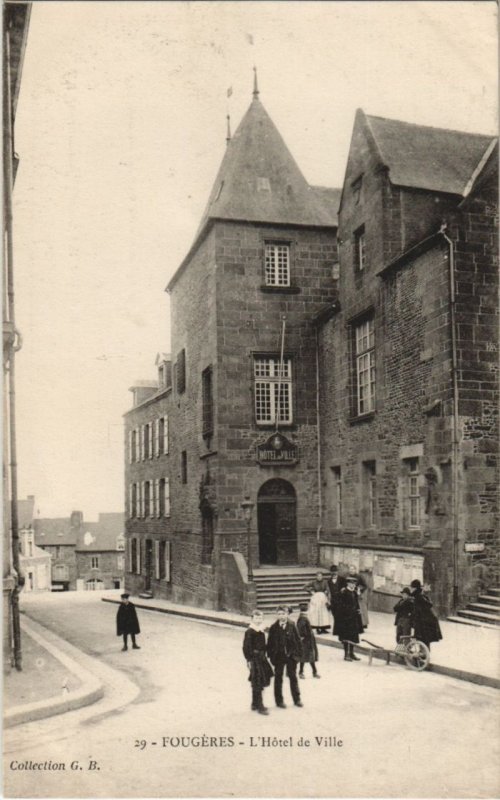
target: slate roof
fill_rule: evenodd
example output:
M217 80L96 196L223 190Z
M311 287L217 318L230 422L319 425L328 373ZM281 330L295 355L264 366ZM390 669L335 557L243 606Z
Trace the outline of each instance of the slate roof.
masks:
M342 190L339 188L334 188L319 186L311 186L317 201L323 208L326 214L330 215L331 222L330 224L334 226L338 226L338 215Z
M383 163L389 168L389 176L392 183L396 185L462 195L472 173L477 167L494 137L426 126L369 115L365 115L366 122L373 135Z
M76 546L77 536L77 529L70 526L70 520L67 518L37 519L34 520L35 539L35 544L41 546L54 545Z
M18 529L29 528L33 526L33 517L35 500L34 496L28 496L27 499L18 500L17 504L18 512Z
M79 534L76 549L80 552L92 552L117 551L117 537L124 532L124 514L120 512L115 513L101 513L97 522L84 522L82 530Z
M229 142L198 230L198 235L210 218L298 225L332 226L331 215L318 200L315 192L308 184L288 149L282 137L259 99L254 98L235 133Z

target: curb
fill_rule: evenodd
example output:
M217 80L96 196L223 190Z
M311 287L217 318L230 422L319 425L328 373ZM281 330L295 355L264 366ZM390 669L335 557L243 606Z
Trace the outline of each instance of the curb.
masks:
M224 618L216 615L217 612L213 612L202 609L198 612L185 610L181 608L164 608L146 604L135 599L134 604L136 608L202 621L212 622L245 628L249 625L245 618L240 620L233 617ZM500 678L497 678L437 664L431 662L426 671L435 673L476 684L500 690ZM316 635L317 644L338 649L343 649L342 643L331 640L323 640L321 636ZM356 645L356 650L365 655L370 654L370 649L362 645ZM117 604L121 603L119 599L101 597L102 602ZM385 655L373 653L373 658L385 660Z
M24 723L42 719L80 708L91 704L101 699L104 695L104 688L101 681L80 665L72 658L59 649L58 644L61 640L58 636L32 620L28 623L24 618L21 622L22 629L53 656L59 660L65 667L78 677L82 684L80 688L68 693L63 697L54 697L14 707L5 711L3 719L4 728L9 728Z

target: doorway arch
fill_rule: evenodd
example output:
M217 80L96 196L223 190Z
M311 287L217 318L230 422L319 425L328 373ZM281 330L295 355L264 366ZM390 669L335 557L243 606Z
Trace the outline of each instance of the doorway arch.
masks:
M265 482L259 489L257 501L258 532L259 540L259 559L261 564L275 565L296 564L297 558L296 492L292 484L284 479L274 478Z

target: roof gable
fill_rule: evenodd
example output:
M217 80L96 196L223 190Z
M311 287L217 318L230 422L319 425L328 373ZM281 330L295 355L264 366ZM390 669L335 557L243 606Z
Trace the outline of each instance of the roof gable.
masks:
M389 176L392 183L396 185L462 195L471 175L494 137L426 126L373 116L365 115L366 124L374 139L382 161L389 169Z

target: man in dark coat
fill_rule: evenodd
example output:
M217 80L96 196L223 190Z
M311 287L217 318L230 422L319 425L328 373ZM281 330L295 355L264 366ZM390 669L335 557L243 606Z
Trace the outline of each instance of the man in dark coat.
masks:
M335 625L334 632L343 643L344 647L344 660L349 661L359 661L359 657L354 654L353 645L359 642L359 633L363 632L363 626L362 622L358 596L356 591L357 583L357 576L346 576L347 586L341 590L339 597L338 612L335 621Z
M136 611L134 604L129 599L130 595L124 592L121 596L121 602L118 609L116 618L117 630L117 636L123 636L123 644L122 651L128 650L127 640L130 633L133 649L141 649L136 643L135 636L140 633L140 629Z
M275 700L278 708L285 708L282 689L284 668L289 679L291 692L294 704L299 707L303 706L301 699L297 676L297 665L302 656L302 650L300 638L295 624L288 619L288 610L281 606L277 610L277 621L270 627L267 646L267 651L275 672L274 689Z
M333 564L330 568L330 575L327 581L330 610L333 617L332 633L335 633L335 621L339 600L339 596L342 589L346 586L346 582L345 578L339 575L337 566Z
M416 579L411 582L410 586L412 597L414 602L413 625L416 639L424 643L430 648L430 643L440 641L442 636L438 620L432 609L432 603L428 597L424 594L420 581Z

